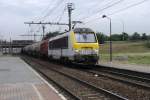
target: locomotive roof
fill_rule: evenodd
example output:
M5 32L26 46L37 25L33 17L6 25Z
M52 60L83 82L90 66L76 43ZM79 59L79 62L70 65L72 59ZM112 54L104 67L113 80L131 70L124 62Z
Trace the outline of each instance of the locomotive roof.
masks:
M92 29L88 28L75 28L73 31L76 33L93 33L94 31Z
M88 28L75 28L73 31L73 32L78 33L94 33L94 31L92 29ZM49 39L49 41L51 41L64 37L68 35L68 31L70 33L68 30L67 32L65 32L62 34L56 36Z
M56 36L49 39L49 41L51 41L64 37L68 35L68 32L61 34Z

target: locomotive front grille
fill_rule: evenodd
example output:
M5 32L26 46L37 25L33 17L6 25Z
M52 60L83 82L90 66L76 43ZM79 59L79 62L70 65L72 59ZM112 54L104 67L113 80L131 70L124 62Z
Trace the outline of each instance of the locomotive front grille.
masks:
M87 50L82 50L81 49L80 54L85 55L94 54L94 51L91 49L85 49Z

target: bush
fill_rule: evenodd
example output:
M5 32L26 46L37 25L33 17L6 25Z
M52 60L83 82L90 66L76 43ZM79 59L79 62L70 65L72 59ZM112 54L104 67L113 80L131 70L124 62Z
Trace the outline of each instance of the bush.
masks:
M150 41L147 41L145 44L146 47L150 48Z

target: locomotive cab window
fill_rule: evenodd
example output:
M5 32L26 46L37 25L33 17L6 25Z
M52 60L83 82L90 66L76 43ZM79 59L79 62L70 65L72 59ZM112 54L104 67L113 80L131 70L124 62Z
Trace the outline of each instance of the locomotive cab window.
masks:
M96 43L96 41L97 43L96 38L94 33L75 33L75 37L77 42L80 43Z

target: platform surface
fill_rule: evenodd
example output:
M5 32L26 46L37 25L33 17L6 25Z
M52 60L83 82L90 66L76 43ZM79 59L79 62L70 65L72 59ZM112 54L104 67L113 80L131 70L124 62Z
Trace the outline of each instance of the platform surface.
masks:
M35 72L31 67L18 57L0 57L0 100L64 100L56 90Z

